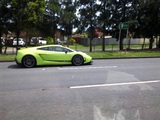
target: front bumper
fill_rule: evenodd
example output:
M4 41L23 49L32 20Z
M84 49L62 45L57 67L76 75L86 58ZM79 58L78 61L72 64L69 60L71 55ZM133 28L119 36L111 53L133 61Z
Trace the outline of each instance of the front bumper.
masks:
M91 60L91 61L84 64L88 65L92 65L93 61Z
M89 63L90 64L94 63L93 62L92 59Z

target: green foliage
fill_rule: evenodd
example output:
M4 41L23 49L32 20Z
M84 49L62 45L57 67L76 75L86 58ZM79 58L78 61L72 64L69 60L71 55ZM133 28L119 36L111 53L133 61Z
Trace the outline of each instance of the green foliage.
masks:
M2 39L1 38L4 33L6 33L4 34L8 33L8 27L7 29L9 17L8 13L9 15L9 8L7 6L8 1L6 0L1 0L0 3L0 53L2 53L2 45L3 47L2 43Z
M88 37L88 34L85 32L84 31L81 35L81 37L86 38Z
M92 52L88 53L88 54L94 58L123 58L127 57L125 58L130 57L136 57L134 58L139 57L153 57L160 56L159 52L157 51L140 51L136 52L138 51L124 52L116 52L112 51L114 52L94 52L90 53Z
M76 11L76 6L77 8L76 4L77 3L72 0L69 0L65 1L66 0L62 1L61 5L60 20L61 18L60 22L61 21L59 25L60 25L61 29L64 29L65 32L66 33L64 34L68 36L72 34L72 29L73 29L76 17L75 13Z
M0 61L14 61L16 55L14 54L0 54Z
M11 0L9 4L10 4L10 9L11 13L10 11L12 22L13 26L14 25L13 29L14 27L13 31L15 31L17 35L21 33L17 33L23 30L29 29L39 21L41 17L43 12L44 12L45 2L45 0L32 0L28 1L24 0Z
M26 12L25 10L27 17L28 15L28 21L32 23L33 21L34 24L38 22L38 20L40 20L42 16L42 15L45 11L45 0L35 0L37 1L33 0L27 3L29 4L26 6Z
M74 40L76 39L71 38L70 37L69 41L72 46L76 41Z
M59 25L60 11L61 11L60 6L59 0L47 0L46 3L45 8L45 12L43 16L43 21L39 27L41 32L46 36L52 36L55 40L55 33L57 29L58 23Z
M79 0L78 2L78 6L83 6L79 8L79 13L81 16L79 20L80 20L80 24L78 26L79 30L80 28L82 32L83 31L87 28L89 27L89 28L94 26L94 27L98 25L98 21L96 13L97 13L99 12L97 8L97 4L96 0L91 0L93 1L87 0Z
M46 38L47 44L53 44L54 43L54 39L52 37L48 37Z

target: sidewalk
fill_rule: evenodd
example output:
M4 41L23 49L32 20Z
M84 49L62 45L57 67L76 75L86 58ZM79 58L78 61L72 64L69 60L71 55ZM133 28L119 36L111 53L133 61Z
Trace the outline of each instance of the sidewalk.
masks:
M6 54L16 54L16 48L14 47L8 47L6 50ZM4 48L2 51L3 55L5 51L5 50Z

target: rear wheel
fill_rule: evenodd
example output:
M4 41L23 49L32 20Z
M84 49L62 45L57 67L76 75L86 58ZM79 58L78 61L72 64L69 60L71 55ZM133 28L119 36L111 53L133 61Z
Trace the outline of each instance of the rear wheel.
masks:
M32 56L28 55L24 57L22 61L23 66L27 68L31 68L35 66L36 64L36 59Z
M76 66L82 65L84 62L84 60L82 56L80 55L75 55L72 59L72 64Z

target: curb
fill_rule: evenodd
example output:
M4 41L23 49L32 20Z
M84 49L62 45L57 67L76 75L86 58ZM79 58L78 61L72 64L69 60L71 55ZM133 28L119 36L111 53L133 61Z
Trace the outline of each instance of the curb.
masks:
M107 58L93 58L93 60L96 59L94 60L103 59L134 59L147 58L160 58L160 56L150 56L146 57L117 57L113 58L115 57L111 58L113 57Z
M108 58L93 58L93 60L98 60L111 59L135 59L148 58L160 58L160 56L149 56L147 57L120 57L110 58L112 57ZM15 60L0 60L0 62L15 62Z
M13 60L0 60L0 62L16 62Z

